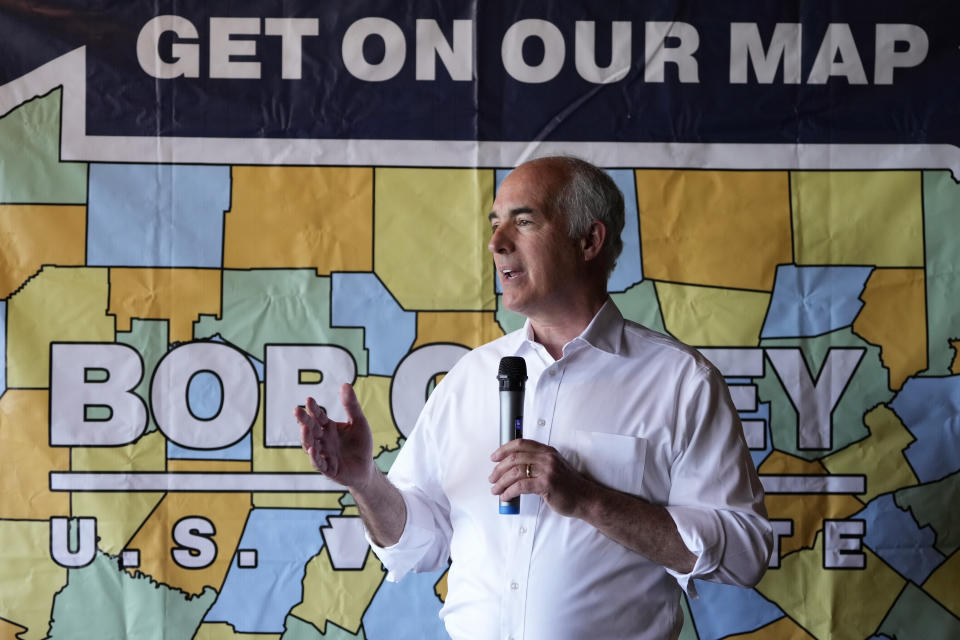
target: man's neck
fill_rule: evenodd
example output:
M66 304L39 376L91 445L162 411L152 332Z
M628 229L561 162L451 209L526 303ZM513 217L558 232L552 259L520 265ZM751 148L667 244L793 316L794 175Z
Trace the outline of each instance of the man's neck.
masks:
M545 317L530 318L535 341L543 345L548 352L556 361L562 357L562 351L564 346L583 332L609 297L605 292L603 294L577 301L571 300L561 313L550 314Z

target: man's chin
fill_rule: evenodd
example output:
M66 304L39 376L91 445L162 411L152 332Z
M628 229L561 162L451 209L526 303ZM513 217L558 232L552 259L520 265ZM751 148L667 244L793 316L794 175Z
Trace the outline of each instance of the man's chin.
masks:
M505 292L501 299L501 306L505 309L514 313L525 316L528 315L524 312L525 306L523 300L519 297Z

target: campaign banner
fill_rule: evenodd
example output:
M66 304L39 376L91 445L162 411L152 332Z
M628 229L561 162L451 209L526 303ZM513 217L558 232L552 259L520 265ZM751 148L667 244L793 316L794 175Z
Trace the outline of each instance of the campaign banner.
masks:
M625 195L624 249L607 287L624 316L698 348L725 376L764 489L776 542L766 575L753 590L696 580L697 599L682 597L684 638L960 638L960 527L955 507L960 496L960 160L957 7L941 2L580 3L576 2L41 2L0 4L0 578L0 636L21 638L379 639L447 637L438 616L446 596L446 569L391 581L367 543L351 495L310 468L292 412L309 394L341 420L337 389L351 381L373 428L376 463L387 472L432 390L468 350L521 327L525 319L503 308L490 253L488 215L499 184L519 161L551 153L576 154L605 168Z
M793 161L794 167L838 161L842 168L877 159L859 145L926 144L938 161L956 165L958 90L949 80L960 56L952 27L959 9L941 2L821 2L798 3L650 3L596 7L573 3L369 2L350 3L232 2L176 3L63 2L6 8L0 37L6 44L0 79L16 79L63 55L83 50L58 66L75 122L65 130L64 154L67 158L142 161L152 154L155 161L236 162L503 166L516 163L530 145L561 142L573 152L599 154L609 166L659 166L676 163L737 164L717 143L754 145L744 150L758 163Z

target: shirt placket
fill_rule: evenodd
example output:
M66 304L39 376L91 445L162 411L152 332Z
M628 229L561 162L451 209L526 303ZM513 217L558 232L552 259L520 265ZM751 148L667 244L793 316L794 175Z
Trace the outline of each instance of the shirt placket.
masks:
M505 586L501 609L505 614L501 619L501 637L507 640L523 640L525 636L525 621L527 590L540 513L543 508L539 496L524 495L521 499L520 513L511 526L511 551L508 555L507 566L504 576ZM555 408L563 372L562 366L555 362L547 367L537 381L533 395L532 413L524 416L524 438L549 444Z
M521 513L511 519L510 526L511 549L502 579L504 583L501 609L504 613L501 619L501 637L507 640L522 640L524 619L526 607L526 579L529 568L530 550L532 538L530 521L535 518L525 513L523 501L529 501L528 496L522 496L521 501Z

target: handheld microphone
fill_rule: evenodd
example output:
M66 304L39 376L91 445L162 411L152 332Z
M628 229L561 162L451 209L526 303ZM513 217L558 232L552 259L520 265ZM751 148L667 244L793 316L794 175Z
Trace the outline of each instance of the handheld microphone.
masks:
M522 430L524 395L525 382L527 378L525 361L522 357L508 356L501 359L497 376L499 383L500 407L500 442L501 446L512 440L522 437ZM499 507L499 514L519 514L520 496L507 501L500 500Z

